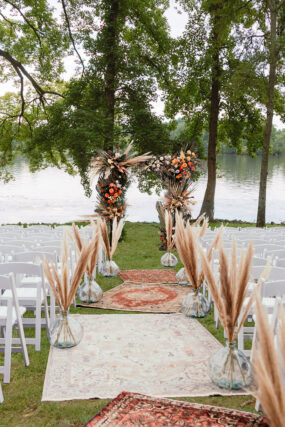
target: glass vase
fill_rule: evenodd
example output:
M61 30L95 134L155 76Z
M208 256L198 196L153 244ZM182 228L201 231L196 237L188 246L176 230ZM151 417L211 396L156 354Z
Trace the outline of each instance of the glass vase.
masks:
M211 356L208 363L209 375L214 384L223 389L236 390L242 389L250 386L253 382L253 378L251 364L243 352L236 348L236 342L231 342L227 341L225 346Z
M203 294L198 292L199 291L195 291L191 292L183 299L182 304L181 311L188 317L202 318L209 314L211 307L210 303L208 301Z
M120 272L120 270L116 263L112 260L106 260L102 267L101 274L106 277L113 277L117 276Z
M71 316L68 311L65 310L60 312L55 321L51 327L49 335L49 341L52 346L63 349L72 347L77 345L81 341L83 334L83 328L80 322L75 318Z
M94 278L91 278L87 275L85 275L84 282L79 288L77 294L78 298L83 302L88 303L95 303L101 300L102 296L103 296L103 292L101 288Z
M184 285L182 286L189 285L190 285L188 277L184 267L177 272L176 277L176 282L180 285Z
M161 262L162 266L167 267L175 267L177 265L178 261L176 257L173 253L170 252L166 252L161 258Z

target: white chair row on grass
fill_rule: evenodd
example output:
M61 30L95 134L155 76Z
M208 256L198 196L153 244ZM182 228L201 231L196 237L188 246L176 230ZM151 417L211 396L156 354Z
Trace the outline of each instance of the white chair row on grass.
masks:
M9 383L10 379L11 356L11 352L20 350L24 352L26 366L28 363L28 358L26 358L26 344L34 345L36 351L40 351L41 345L41 331L42 327L46 327L48 333L50 325L55 319L56 308L55 300L47 282L44 277L42 261L44 256L50 262L54 263L60 275L60 266L56 252L51 252L31 251L33 252L11 253L11 257L10 262L0 263L0 329L1 335L0 342L1 348L4 352L4 366L0 369L0 373L4 374L4 383ZM35 329L34 337L29 337L25 339L22 333L22 327ZM20 338L16 338L12 336L9 320L12 315L12 326L16 327L21 333ZM34 317L22 317L26 312L31 312ZM10 277L9 287L7 287L6 278ZM19 348L13 346L18 344L20 344ZM42 317L42 310L44 310L44 317ZM48 294L50 301L48 306ZM15 307L20 307L17 311Z

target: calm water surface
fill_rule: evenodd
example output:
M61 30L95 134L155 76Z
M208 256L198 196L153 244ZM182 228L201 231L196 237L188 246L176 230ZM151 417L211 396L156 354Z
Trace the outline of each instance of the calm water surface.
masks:
M80 219L84 215L93 213L96 197L95 192L90 199L85 196L79 177L73 177L60 170L51 167L39 172L32 174L25 162L18 161L12 169L17 180L6 184L0 183L0 223L35 222L62 222ZM255 221L257 209L260 165L260 158L252 159L245 156L221 155L219 159L219 176L216 189L215 218ZM280 222L285 221L285 157L271 157L269 167L266 221ZM149 195L139 192L135 181L129 189L127 194L128 212L127 220L132 221L158 221L155 204L159 197L156 193ZM200 209L206 185L206 176L204 174L196 185L194 195L197 202L193 209L193 215L197 216Z

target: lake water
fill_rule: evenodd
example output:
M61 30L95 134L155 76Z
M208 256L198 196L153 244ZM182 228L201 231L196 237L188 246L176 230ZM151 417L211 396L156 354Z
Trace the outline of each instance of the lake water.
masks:
M39 172L32 174L25 162L18 161L12 169L17 180L4 184L0 182L0 223L37 222L63 222L80 219L84 215L93 213L95 204L95 192L90 199L85 196L79 177L73 177L60 170L51 167ZM260 158L251 159L246 156L222 155L218 158L219 166L219 176L217 180L215 207L215 218L255 221L257 209L260 166ZM285 157L271 157L269 165L266 220L278 223L285 221ZM155 204L159 197L154 191L152 195L139 192L135 181L129 189L127 195L128 210L126 218L130 221L158 221ZM206 185L206 175L203 175L196 184L194 195L197 203L193 208L193 217L197 216L200 209Z

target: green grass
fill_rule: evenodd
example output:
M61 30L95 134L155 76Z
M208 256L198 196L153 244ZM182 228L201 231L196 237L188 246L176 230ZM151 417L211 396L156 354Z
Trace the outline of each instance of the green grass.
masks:
M35 352L33 346L29 346L30 366L25 368L21 354L13 353L12 358L11 383L7 385L2 385L5 401L0 407L0 427L35 426L81 426L105 406L108 401L99 399L61 402L41 402L41 397L49 349L49 345L46 338L46 331L42 330L42 345L41 352ZM154 269L161 268L160 260L162 253L158 250L159 242L159 228L157 223L126 223L126 237L124 241L120 242L114 259L122 269ZM212 397L190 398L178 398L182 400L220 406L249 411L254 411L255 399L251 396L233 396L225 397L216 396ZM223 332L222 328L216 329L213 318L213 314L199 321L221 342L224 343ZM120 278L106 278L99 276L97 280L105 292L121 283ZM95 309L71 308L71 313L90 314L104 314L125 313L116 311ZM175 270L182 268L180 261ZM31 331L25 330L26 336L30 335Z

